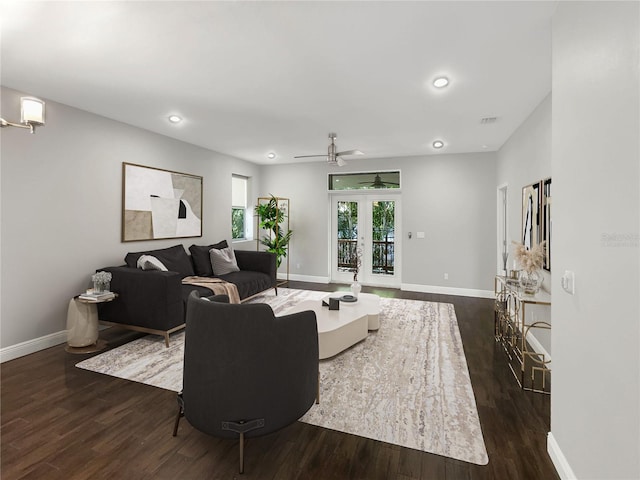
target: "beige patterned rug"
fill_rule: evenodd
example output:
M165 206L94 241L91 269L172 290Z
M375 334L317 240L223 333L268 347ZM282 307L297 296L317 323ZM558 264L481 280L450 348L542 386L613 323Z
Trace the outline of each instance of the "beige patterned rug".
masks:
M320 362L321 404L313 406L301 421L319 426L481 465L488 464L488 459L453 305L440 303L381 298L380 330L370 333L364 341L330 359ZM182 390L183 333L171 335L170 348L165 348L162 337L149 335L79 363L76 367L176 391ZM280 288L277 298L272 292L256 298L251 302L268 302L278 315L299 301L318 300L327 293Z

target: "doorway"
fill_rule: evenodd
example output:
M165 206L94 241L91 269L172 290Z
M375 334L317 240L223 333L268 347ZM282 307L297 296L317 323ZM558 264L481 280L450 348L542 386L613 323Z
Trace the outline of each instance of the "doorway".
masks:
M366 195L336 195L331 198L331 278L332 282L352 283L356 264L358 268L358 281L364 285L397 287L401 285L400 267L401 263L400 226L400 194L370 194Z
M508 187L506 183L498 187L497 192L497 267L496 272L500 275L507 275L508 265L507 265L509 249L509 245L507 244L508 238Z

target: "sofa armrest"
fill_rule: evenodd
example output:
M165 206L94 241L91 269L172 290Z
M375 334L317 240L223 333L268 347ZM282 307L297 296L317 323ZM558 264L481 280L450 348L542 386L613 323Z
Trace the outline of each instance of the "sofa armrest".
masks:
M168 330L184 323L184 308L182 298L181 280L182 276L178 272L146 271L125 266L107 267L99 270L110 272L112 276L110 287L119 296L112 302L98 304L100 320L137 326L160 330Z
M274 253L261 251L239 250L234 250L238 267L243 270L259 272L267 274L273 281L274 287L276 283L277 268L276 265L276 256Z

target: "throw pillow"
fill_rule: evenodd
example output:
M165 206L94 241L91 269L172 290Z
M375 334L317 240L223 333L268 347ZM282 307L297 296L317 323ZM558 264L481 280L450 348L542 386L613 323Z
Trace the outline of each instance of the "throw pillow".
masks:
M139 257L143 255L150 255L157 258L170 271L180 273L183 277L195 275L191 261L182 244L179 244L169 248L140 252L128 253L125 258L125 263L132 268L136 268Z
M235 255L231 247L226 247L228 248L218 249L213 248L209 251L213 273L214 275L219 276L234 272L239 271Z
M194 245L190 246L189 249L193 262L194 269L197 276L213 276L212 264L211 263L209 251L213 248L218 249L227 248L228 244L226 239L215 244L206 246Z
M138 258L137 264L137 268L144 270L151 270L168 271L167 267L159 260L155 257L150 255L143 255Z

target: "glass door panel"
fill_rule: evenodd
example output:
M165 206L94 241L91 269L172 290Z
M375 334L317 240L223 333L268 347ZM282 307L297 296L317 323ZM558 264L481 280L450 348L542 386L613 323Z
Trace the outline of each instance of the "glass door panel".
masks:
M354 264L358 241L358 201L337 201L337 259L337 270L342 273L347 272L352 272Z
M372 230L371 234L372 248L372 264L371 273L381 275L394 275L395 221L395 201L373 201L371 204L371 220Z

